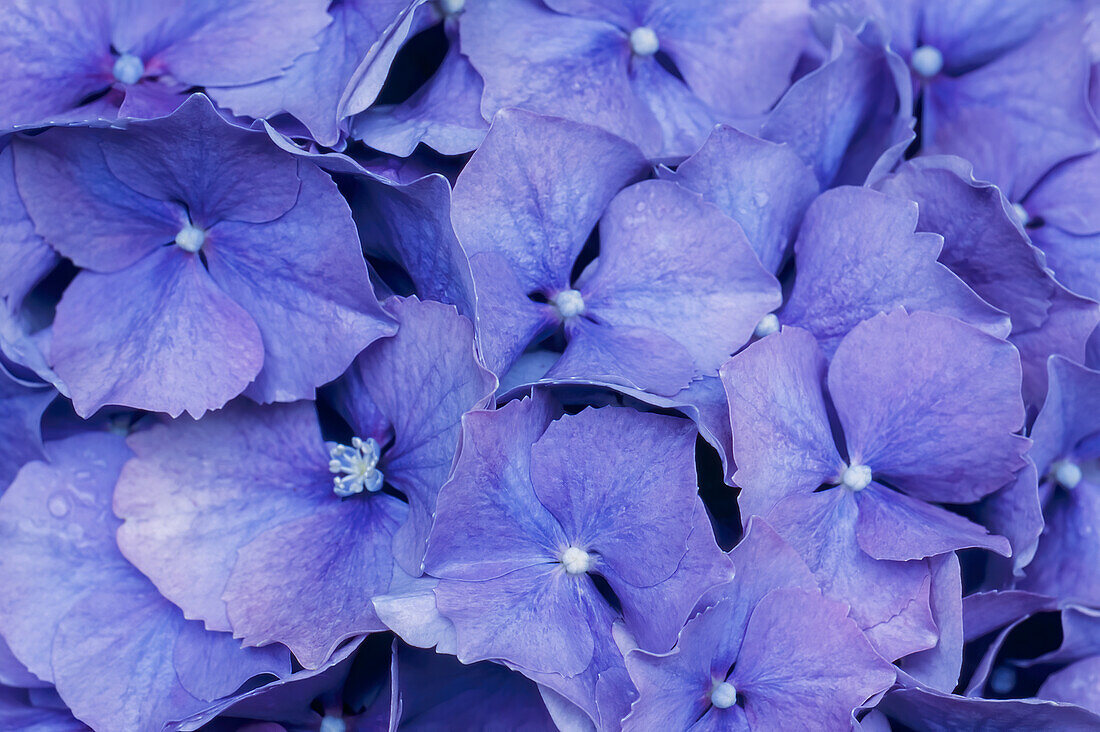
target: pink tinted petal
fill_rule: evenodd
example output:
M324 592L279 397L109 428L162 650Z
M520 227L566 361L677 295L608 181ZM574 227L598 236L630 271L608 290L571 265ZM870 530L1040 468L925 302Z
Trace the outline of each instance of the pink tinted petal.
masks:
M327 454L313 405L305 402L263 407L241 400L198 421L183 419L132 434L127 443L136 456L121 470L114 496L114 511L124 522L116 535L122 553L157 585L158 589L190 617L201 619L210 629L230 631L222 595L240 549L268 528L318 511L320 507L338 500L333 494Z

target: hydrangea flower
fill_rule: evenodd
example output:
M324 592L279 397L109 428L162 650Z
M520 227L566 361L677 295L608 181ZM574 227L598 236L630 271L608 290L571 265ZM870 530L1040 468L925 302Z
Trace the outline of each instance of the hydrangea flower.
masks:
M936 636L929 625L927 598L930 570L922 560L965 547L981 547L1009 555L1008 541L935 504L971 503L1007 484L1022 467L1027 441L1014 433L1023 426L1019 357L1011 346L944 315L900 310L859 323L840 343L829 365L811 334L789 327L750 346L723 366L722 377L728 395L742 517L761 515L805 558L827 595L850 603L853 617L880 652L890 660L934 645ZM834 414L838 425L835 438L829 415Z
M111 514L111 498L116 478L130 454L120 436L104 433L88 433L44 445L47 462L29 462L0 499L0 574L6 591L0 601L0 629L16 657L38 677L54 685L75 716L97 729L149 729L205 709L213 702L236 691L246 680L261 674L283 674L291 670L285 648L243 649L229 634L210 632L185 616L122 556L114 540L119 521Z
M672 651L658 655L635 649L626 656L627 667L640 693L623 725L623 730L709 730L713 729L770 730L796 725L809 729L837 729L848 726L856 707L894 684L894 671L871 647L860 630L848 616L846 605L823 597L803 560L765 523L753 517L743 540L729 555L733 565L733 579L708 593L708 607L686 623Z
M396 336L374 343L354 365L336 399L357 435L348 444L324 443L314 405L305 402L260 408L241 401L198 422L180 420L133 435L129 442L137 457L126 466L116 491L115 510L125 521L118 535L121 550L176 603L211 628L232 631L251 645L284 642L306 668L317 668L340 642L355 635L384 629L371 608L370 597L387 591L394 569L394 556L417 573L437 490L451 467L463 412L482 405L495 383L474 359L471 325L451 308L437 303L397 300L389 303L401 324ZM409 504L381 490L384 481L404 493Z
M496 412L473 412L465 417L463 443L453 476L442 490L425 560L426 573L440 580L433 590L439 614L453 625L458 658L465 663L497 658L568 699L603 728L623 717L632 692L611 630L618 617L642 649L666 651L704 591L728 577L728 562L717 546L696 489L693 428L688 421L616 407L590 409L554 420L549 398L537 390L532 397L509 403ZM610 603L601 584L614 594Z
M617 0L613 2L570 0L485 0L471 3L460 20L462 50L486 82L481 109L487 120L503 107L517 107L595 125L630 140L651 157L680 157L695 151L715 122L750 118L767 110L787 87L801 52L810 40L808 0L706 0Z
M757 260L738 225L700 197L668 181L645 181L619 191L644 171L645 159L629 144L595 128L512 110L499 114L484 144L478 149L456 183L452 215L457 236L469 255L477 294L480 344L488 366L499 374L506 372L526 346L563 327L568 346L547 375L548 379L585 378L623 384L662 395L673 395L699 375L714 373L727 356L747 341L760 318L780 303L779 285ZM600 252L595 261L574 277L575 263L597 219L600 223Z
M225 86L247 84L278 76L300 55L318 48L313 37L330 23L326 0L164 0L146 3L123 0L13 0L0 18L0 95L6 100L0 116L0 130L45 123L79 122L120 117L156 117L172 111L185 99L179 94L194 86Z
M219 407L242 392L259 401L287 401L312 396L316 387L338 376L366 344L393 332L393 325L373 296L348 208L328 174L275 149L264 134L241 130L223 121L205 98L196 94L169 118L131 124L125 131L56 130L14 142L17 186L39 236L82 269L65 291L52 326L50 362L70 391L78 413L86 417L107 403L194 416Z

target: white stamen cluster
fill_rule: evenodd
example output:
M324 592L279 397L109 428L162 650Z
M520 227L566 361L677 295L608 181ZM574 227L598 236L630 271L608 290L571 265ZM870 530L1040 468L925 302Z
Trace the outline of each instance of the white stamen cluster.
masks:
M351 446L337 444L331 447L329 469L334 475L334 493L342 498L361 493L365 491L374 493L381 489L383 482L383 474L376 467L380 458L380 449L377 441L372 438L364 440L354 436Z

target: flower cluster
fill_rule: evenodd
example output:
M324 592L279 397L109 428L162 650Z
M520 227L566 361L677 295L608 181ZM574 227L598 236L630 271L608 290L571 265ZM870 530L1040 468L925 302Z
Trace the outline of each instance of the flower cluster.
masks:
M666 731L1100 729L1100 4L1082 0L6 0L0 24L0 729L50 732L444 730Z

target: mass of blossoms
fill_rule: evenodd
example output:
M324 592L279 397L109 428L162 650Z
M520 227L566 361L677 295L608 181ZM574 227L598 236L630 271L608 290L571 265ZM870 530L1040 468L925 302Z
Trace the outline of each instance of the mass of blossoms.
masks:
M0 732L477 732L939 732L1100 730L1100 0L5 0L0 3Z

